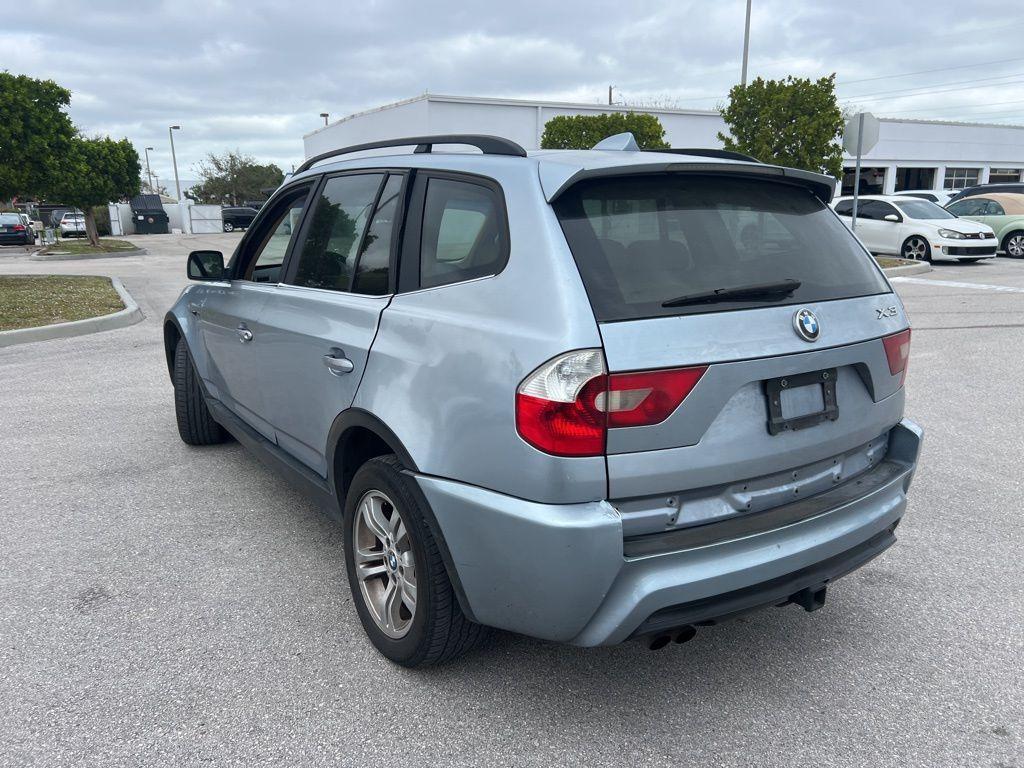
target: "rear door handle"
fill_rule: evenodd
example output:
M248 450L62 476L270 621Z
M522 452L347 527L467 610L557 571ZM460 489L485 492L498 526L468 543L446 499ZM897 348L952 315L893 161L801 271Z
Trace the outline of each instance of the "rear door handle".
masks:
M339 349L332 349L330 354L324 356L323 361L331 373L339 376L350 372L354 370L354 363L346 357L343 351Z

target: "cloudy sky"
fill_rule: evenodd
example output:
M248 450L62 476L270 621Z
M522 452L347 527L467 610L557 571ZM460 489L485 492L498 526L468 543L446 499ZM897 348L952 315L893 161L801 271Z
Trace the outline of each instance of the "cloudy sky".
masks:
M330 112L331 119L423 93L601 102L613 84L617 100L714 109L739 79L745 0L622 2L563 0L557 2L473 3L466 0L327 2L180 0L168 2L21 2L17 13L4 13L0 34L0 69L55 80L72 91L71 117L86 132L129 137L141 152L150 145L153 169L163 183L172 178L167 125L180 124L175 140L182 178L208 153L236 148L287 170L303 158L302 136L322 124L319 112ZM819 76L836 71L841 102L884 116L1024 123L1024 5L1018 0L900 0L848 2L829 0L753 0L750 77Z

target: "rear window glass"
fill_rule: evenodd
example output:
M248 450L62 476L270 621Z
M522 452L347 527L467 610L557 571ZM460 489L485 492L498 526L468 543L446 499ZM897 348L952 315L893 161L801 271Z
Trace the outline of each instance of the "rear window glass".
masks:
M0 224L8 225L15 224L21 224L22 222L21 218L18 214L0 213Z
M690 314L823 301L883 293L889 290L870 258L832 212L803 188L772 182L716 176L658 174L642 176L601 178L578 183L555 202L555 209L582 276L598 321L614 321L667 315ZM680 296L787 280L799 280L801 285L788 295L663 307L662 303Z

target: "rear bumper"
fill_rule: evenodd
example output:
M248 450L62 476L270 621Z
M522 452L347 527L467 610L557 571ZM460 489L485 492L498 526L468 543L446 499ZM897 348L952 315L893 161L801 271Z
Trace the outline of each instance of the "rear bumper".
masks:
M709 536L686 542L674 532L646 537L639 548L624 540L620 513L608 502L562 505L538 504L446 480L423 476L415 477L432 508L449 551L464 604L475 621L532 636L586 646L614 644L634 635L697 621L708 621L760 605L778 602L803 589L825 583L863 565L893 542L892 530L905 512L906 494L915 471L923 432L907 419L891 429L886 459L873 469L825 493L801 501L801 509L775 510L775 526L765 527L763 514L749 515L750 528L722 527L722 537Z

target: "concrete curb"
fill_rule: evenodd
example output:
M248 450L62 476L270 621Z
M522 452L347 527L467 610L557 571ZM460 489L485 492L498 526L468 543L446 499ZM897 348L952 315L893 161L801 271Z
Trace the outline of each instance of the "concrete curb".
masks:
M906 276L924 273L932 271L932 266L925 262L922 263L883 269L884 273L889 277Z
M92 318L37 327L5 331L0 332L0 348L26 343L83 335L125 327L136 323L144 319L144 315L138 305L118 278L110 277L111 283L126 307L117 312Z
M144 255L148 253L145 248L137 248L132 250L86 254L43 254L36 252L29 256L29 260L36 261L54 261L77 260L132 256Z

